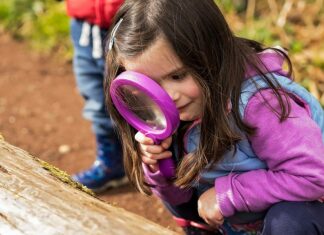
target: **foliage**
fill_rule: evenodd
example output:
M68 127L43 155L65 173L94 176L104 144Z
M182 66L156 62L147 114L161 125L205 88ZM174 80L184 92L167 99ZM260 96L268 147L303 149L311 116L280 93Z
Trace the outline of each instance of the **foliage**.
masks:
M69 22L68 17L65 12L65 7L64 2L58 2L54 0L2 0L0 4L0 24L5 30L10 32L15 38L22 39L26 39L31 42L32 47L37 50L47 53L54 51L60 51L65 54L70 53L71 47L69 37Z
M324 107L324 46L323 42L324 34L324 15L323 0L249 0L232 1L228 0L215 0L222 9L232 29L240 36L250 38L261 42L268 46L280 45L288 50L294 66L294 78L308 89L321 103Z
M324 17L323 0L215 0L224 13L232 29L240 36L257 40L269 46L274 45L280 45L288 49L294 65L295 71L295 79L305 86L315 96L324 104L324 45L322 41L324 37ZM54 0L0 0L0 26L11 33L17 38L24 38L31 42L34 48L46 52L58 51L67 54L71 57L72 53L69 36L69 27L68 18L65 11L65 2Z

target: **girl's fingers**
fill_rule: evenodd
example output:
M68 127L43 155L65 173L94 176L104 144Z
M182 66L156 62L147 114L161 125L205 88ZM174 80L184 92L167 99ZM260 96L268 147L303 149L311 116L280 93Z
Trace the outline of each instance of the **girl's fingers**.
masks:
M153 154L158 154L163 152L166 150L160 145L148 145L140 144L140 148L141 148L143 152L147 152Z
M141 158L143 162L147 165L153 165L157 164L157 160L152 159L144 155L142 155Z
M142 162L149 166L150 170L153 172L155 172L159 170L158 161L159 160L171 157L172 155L173 154L169 151L167 151L160 154L154 155L143 155L141 156Z
M172 142L172 136L169 137L161 142L161 146L165 149L168 149L170 146Z
M200 216L201 217L203 218L206 223L212 227L216 228L220 228L218 227L220 226L224 223L224 219L223 218L219 220L220 219L212 218L208 218Z
M142 144L149 145L153 145L154 143L154 141L150 138L146 136L142 133L141 132L137 132L135 135L135 140Z
M159 170L158 164L151 164L153 165L148 165L151 172L155 172Z
M142 160L145 164L150 165L152 165L157 164L157 160L168 158L172 156L172 152L167 150L171 144L172 140L172 136L166 139L159 145L154 144L154 142L151 138L147 137L142 133L141 132L137 132L135 136L135 140L139 142L139 146L143 156L142 155Z
M170 151L164 151L164 152L156 154L148 153L149 152L144 152L143 155L144 155L148 158L154 160L158 160L168 158L172 156L172 152Z
M147 145L154 145L154 143L153 139L150 138L146 136L142 133L141 132L137 132L135 135L135 140L142 144ZM161 142L159 145L161 145L164 149L168 149L170 146L172 142L172 136L169 137Z
M217 229L222 225L224 221L217 221L206 219L205 218L205 222L212 227L216 229Z
M153 160L149 158L144 155L142 157L141 155L142 162L146 165L147 165L151 172L155 172L159 170L159 168L157 160Z

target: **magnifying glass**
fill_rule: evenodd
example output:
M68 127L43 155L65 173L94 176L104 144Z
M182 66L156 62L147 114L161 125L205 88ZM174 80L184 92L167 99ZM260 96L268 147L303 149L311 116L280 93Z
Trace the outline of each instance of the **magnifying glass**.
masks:
M180 122L178 110L171 98L162 87L161 87L153 80L143 74L132 71L125 71L116 77L111 84L110 93L113 103L120 114L130 125L145 135L153 140L155 144L159 144L163 140L172 135L178 127ZM175 164L171 158L158 160L160 172L167 178L172 178L175 174Z

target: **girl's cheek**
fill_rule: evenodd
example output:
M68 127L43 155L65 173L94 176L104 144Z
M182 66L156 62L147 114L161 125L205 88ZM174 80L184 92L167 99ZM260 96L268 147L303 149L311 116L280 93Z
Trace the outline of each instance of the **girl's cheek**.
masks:
M200 98L202 93L199 87L192 87L192 89L188 90L189 92L190 95L191 93L191 97L196 98Z

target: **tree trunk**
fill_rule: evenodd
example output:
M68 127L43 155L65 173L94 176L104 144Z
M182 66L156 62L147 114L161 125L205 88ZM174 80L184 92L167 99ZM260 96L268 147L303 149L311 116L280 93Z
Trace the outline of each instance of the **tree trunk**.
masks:
M83 234L88 235L102 234L106 235L131 234L137 235L152 234L173 234L175 233L141 217L119 208L110 205L79 189L81 185L78 185L74 182L64 173L44 162L30 155L26 152L5 142L0 136L0 234L7 234L20 235L24 234L39 235L37 234L46 235L54 234L61 235L79 235Z

